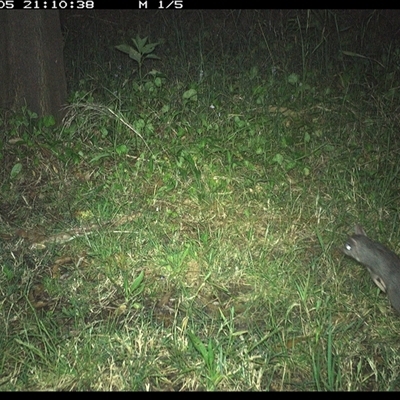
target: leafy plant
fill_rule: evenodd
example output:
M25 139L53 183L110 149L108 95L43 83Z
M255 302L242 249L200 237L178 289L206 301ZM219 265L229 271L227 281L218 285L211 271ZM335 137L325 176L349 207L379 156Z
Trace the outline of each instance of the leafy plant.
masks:
M209 390L214 390L218 384L223 378L219 370L219 368L215 359L215 351L210 338L207 347L203 344L199 338L191 332L188 332L189 339L195 348L200 354L204 360L207 372L207 377L209 385Z
M130 279L131 278L125 277L124 276L123 283L124 292L127 298L131 298L138 295L143 291L144 287L143 282L144 276L144 272L142 271L138 276L131 284Z
M148 37L141 39L138 34L135 38L130 39L134 42L134 47L124 44L119 45L114 47L120 51L124 53L129 55L129 57L138 63L139 77L141 81L143 77L142 74L142 65L146 59L161 59L157 55L153 54L156 47L160 44L159 42L155 43L147 43Z

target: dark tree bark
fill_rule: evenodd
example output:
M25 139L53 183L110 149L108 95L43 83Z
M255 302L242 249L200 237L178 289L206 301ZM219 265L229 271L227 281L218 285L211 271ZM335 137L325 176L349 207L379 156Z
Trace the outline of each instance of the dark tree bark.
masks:
M58 10L1 10L0 15L0 103L3 108L16 109L26 106L32 111L36 112L40 116L53 115L59 122L63 117L62 107L66 100L67 92L63 56L63 41Z

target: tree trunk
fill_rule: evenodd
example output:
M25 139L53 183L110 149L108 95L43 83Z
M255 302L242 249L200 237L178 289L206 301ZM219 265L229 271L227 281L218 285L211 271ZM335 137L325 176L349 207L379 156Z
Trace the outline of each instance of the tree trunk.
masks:
M63 56L63 41L58 10L10 10L0 12L0 103L2 107L15 110L25 106L32 111L36 112L39 116L52 115L59 121L63 118L63 112L61 108L65 103L67 95Z

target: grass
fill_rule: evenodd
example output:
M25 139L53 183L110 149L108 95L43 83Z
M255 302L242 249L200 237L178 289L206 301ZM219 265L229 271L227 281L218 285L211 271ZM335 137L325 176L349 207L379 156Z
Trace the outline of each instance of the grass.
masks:
M61 127L54 126L51 118L39 118L28 110L2 114L0 237L0 388L4 390L399 390L399 317L362 267L341 253L340 248L356 222L363 224L370 236L399 252L398 203L397 73L398 42L385 42L392 15L381 12L355 12L352 19L338 11L283 12L241 11L158 13L124 14L95 11L83 19L74 13L66 14L66 59L71 95L67 118ZM114 48L136 36L160 43L153 52L161 59L143 60L139 79L134 61ZM341 26L351 26L348 36Z

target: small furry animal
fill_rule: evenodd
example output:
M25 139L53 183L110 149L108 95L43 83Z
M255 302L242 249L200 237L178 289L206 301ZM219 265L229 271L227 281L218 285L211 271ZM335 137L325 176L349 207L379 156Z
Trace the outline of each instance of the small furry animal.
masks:
M342 248L343 253L348 255L367 267L375 284L384 292L386 292L392 305L400 315L400 258L393 252L381 244L372 240L367 237L365 232L361 226L357 224L355 227L355 234L349 237Z

